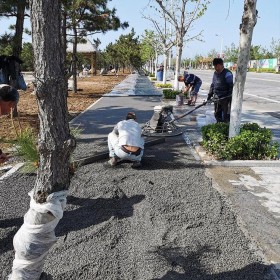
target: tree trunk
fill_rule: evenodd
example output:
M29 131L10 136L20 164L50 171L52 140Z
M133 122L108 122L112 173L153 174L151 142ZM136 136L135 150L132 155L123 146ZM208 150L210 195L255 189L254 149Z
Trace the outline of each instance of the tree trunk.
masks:
M22 42L24 23L24 19L25 7L26 5L25 1L18 1L17 6L17 13L15 29L15 34L13 39L12 48L13 55L19 57L21 53L22 49Z
M166 84L167 74L167 65L168 53L168 49L166 48L165 47L163 59L164 61L164 67L163 78L163 82L161 83Z
M175 90L179 90L179 86L178 77L180 73L180 67L182 54L183 42L183 37L181 35L177 35L178 40L177 38L176 53L176 65L174 83L174 88Z
M72 57L73 65L73 89L74 93L77 93L77 46L78 42L77 37L77 31L76 26L74 23L73 26L74 39L73 46L73 59Z
M257 13L256 6L257 0L245 0L244 5L244 10L242 18L242 22L240 26L240 35L239 52L235 79L233 91L231 110L230 124L229 133L229 137L234 137L240 133L240 129L242 109L242 105L244 88L247 72L247 67L250 55L250 50L253 32L254 27L257 21Z
M68 80L72 74L68 73L67 68L66 58L67 56L67 31L66 33L67 26L66 28L67 20L67 15L64 11L62 14L62 28L61 26L62 34L61 38L62 42L62 47L63 51L62 53L63 57L62 58L64 62L64 68L65 82L67 86L67 90L68 88ZM68 89L66 92L66 97L68 97Z
M30 5L32 32L32 41L34 50L35 88L39 111L40 129L38 142L39 160L39 165L37 177L33 191L29 193L31 199L30 208L24 218L24 223L17 233L14 238L15 259L13 263L13 267L11 279L39 279L42 271L44 260L50 248L56 241L54 230L59 220L61 219L66 201L66 196L70 181L69 166L70 154L75 146L75 140L71 137L67 117L66 89L67 90L64 74L64 62L62 52L60 10L59 0L30 0Z

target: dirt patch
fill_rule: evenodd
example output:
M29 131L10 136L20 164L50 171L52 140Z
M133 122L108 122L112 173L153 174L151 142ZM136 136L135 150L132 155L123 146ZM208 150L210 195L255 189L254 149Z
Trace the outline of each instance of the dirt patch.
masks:
M110 92L115 86L125 79L128 73L117 75L101 75L82 78L78 78L78 91L76 94L71 91L67 92L69 93L67 101L69 114L69 121L87 108L105 94ZM3 150L8 149L16 138L21 126L22 131L27 128L32 128L37 134L39 129L38 110L36 99L31 85L26 91L19 91L20 95L18 106L19 117L12 120L9 116L0 116L0 146Z

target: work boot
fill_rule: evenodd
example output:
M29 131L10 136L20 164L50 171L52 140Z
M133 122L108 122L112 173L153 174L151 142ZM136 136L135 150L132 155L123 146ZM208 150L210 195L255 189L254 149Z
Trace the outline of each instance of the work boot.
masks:
M142 166L141 162L139 161L135 161L134 163L133 161L132 168L138 168Z
M117 162L117 158L116 157L112 157L108 162L109 165L112 166L116 166L118 161Z

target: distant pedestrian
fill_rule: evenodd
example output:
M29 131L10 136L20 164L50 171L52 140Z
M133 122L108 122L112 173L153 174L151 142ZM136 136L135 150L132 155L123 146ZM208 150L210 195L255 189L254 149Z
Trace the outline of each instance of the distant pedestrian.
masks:
M214 58L213 63L215 70L209 92L207 100L210 100L214 95L214 100L215 100L214 104L215 112L214 114L217 122L223 122L228 123L230 120L230 115L231 105L233 86L233 76L232 72L224 67L223 60L220 58Z
M117 165L118 161L123 160L128 160L133 161L132 167L141 167L141 160L143 155L144 147L144 141L141 136L142 130L140 126L136 120L136 116L134 112L129 112L126 117L126 120L121 121L117 123L113 130L108 136L108 143L109 153L110 159L108 163L112 166Z
M185 86L183 92L188 92L190 89L190 99L188 103L188 105L195 106L196 101L198 96L198 93L202 84L202 80L197 76L193 74L188 74L188 73L183 76L182 75L178 77L178 81L180 82L184 82Z

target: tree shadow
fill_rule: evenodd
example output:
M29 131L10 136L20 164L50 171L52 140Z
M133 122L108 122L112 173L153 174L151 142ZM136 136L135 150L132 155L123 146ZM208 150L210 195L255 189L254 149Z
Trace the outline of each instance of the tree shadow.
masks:
M99 224L110 219L112 217L119 219L130 217L133 215L133 208L134 204L140 203L145 197L144 195L136 195L128 198L125 194L120 191L116 190L113 198L95 198L97 199L80 198L72 196L67 196L68 204L81 206L75 210L65 211L63 216L56 229L57 237L68 233L72 231L75 231Z
M212 255L214 257L220 254L219 250L213 249L207 246L199 247L198 250L187 253L185 249L179 248L166 248L158 250L153 252L161 256L171 265L172 269L160 278L153 278L153 280L168 280L172 279L177 280L184 280L188 279L195 280L214 280L218 279L229 280L262 280L269 275L271 267L263 264L254 262L240 269L213 274L205 271L205 265L203 265L202 260L205 259L206 254L208 258Z
M8 251L13 250L13 240L14 236L18 230L20 226L18 227L17 227L12 230L7 234L6 234L5 238L1 238L0 241L0 254L2 254Z

